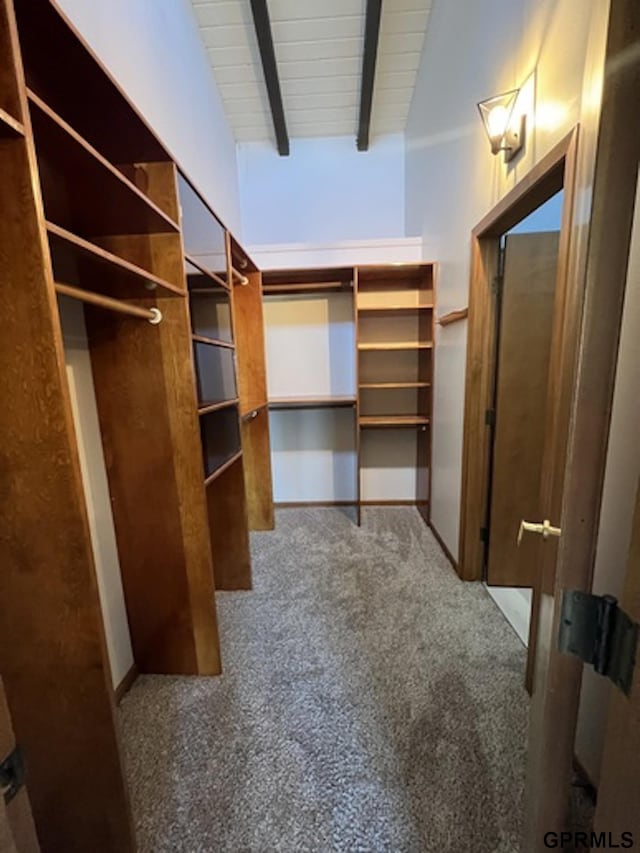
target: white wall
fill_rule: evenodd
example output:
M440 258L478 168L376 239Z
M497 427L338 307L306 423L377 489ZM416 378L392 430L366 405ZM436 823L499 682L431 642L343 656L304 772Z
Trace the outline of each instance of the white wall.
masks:
M100 597L112 677L114 688L120 683L133 664L133 656L123 592L111 504L99 426L92 372L82 304L62 296L59 301L64 340L66 366L87 506Z
M594 577L593 590L596 594L611 594L621 598L623 590L628 551L630 544L633 512L640 474L640 443L637 438L640 418L640 184L639 180L629 269L615 387ZM586 770L595 782L599 779L603 745L602 733L604 729L611 684L585 667L583 676L580 712L577 735L577 752Z
M440 262L438 313L468 305L470 234L472 227L580 119L581 111L589 107L582 96L591 10L598 0L486 0L482 3L470 3L466 0L435 0L407 128L407 234L422 233L424 257ZM466 335L465 322L438 329L434 404L432 520L454 556L458 547ZM476 108L478 100L518 86L523 88L521 104L528 115L528 137L524 154L507 167L500 157L492 157Z
M189 0L59 0L60 6L144 116L157 134L227 226L241 239L241 224L235 141L225 116L221 99Z
M401 238L405 236L405 151L403 134L395 134L376 138L368 152L357 152L354 137L292 140L290 157L280 157L271 143L241 143L238 147L238 164L244 240L247 245L289 244L294 243L312 244L375 239Z
M266 336L268 398L339 397L355 397L355 334L353 297L351 293L329 293L310 296L268 297L264 307ZM274 497L276 502L354 501L356 492L355 408L274 411L270 412L270 424Z

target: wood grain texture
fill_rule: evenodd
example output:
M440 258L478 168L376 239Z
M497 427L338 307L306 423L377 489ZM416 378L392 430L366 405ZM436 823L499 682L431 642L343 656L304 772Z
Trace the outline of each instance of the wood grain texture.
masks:
M237 285L233 287L232 296L234 332L234 339L237 349L237 369L239 394L241 401L240 411L243 415L262 406L267 402L266 359L261 273L248 273L249 284L245 286Z
M0 520L0 667L17 737L27 756L32 805L42 848L47 851L133 850L133 836L118 744L109 671L87 515L66 378L64 356L24 91L21 87L21 110L26 122L27 138L2 142L0 152L0 396L13 402L0 411L2 490ZM74 779L73 789L59 780ZM15 63L19 82L22 69Z
M10 0L0 0L0 109L7 121L15 125L22 126L24 115L20 94L19 76L17 72L17 58L18 54L12 5L10 5Z
M81 236L98 234L178 232L178 225L158 207L44 102L34 94L30 92L30 108L40 166L41 181L47 217ZM100 199L100 204L94 204L96 196Z
M497 362L497 376L491 494L490 535L487 559L487 582L493 586L532 587L539 572L539 540L533 535L525 535L519 546L517 539L521 520L542 521L540 502L540 484L546 425L545 421L552 327L558 260L559 232L514 234L507 237Z
M206 489L209 518L209 524L216 590L248 590L252 589L251 564L248 530L248 519L243 464L243 460L240 456L234 463L223 471Z
M162 291L183 295L184 291L146 270L115 255L53 223L47 222L47 230L54 261L54 269L60 267L65 274L69 268L76 268L86 287L115 297L128 298L147 295L148 290L158 288Z
M249 525L249 530L273 530L275 525L272 478L268 410L264 407L257 411L255 417L243 419L241 429L243 453L245 462L244 466Z
M631 832L636 840L640 835L640 775L638 771L638 757L640 753L640 668L636 667L631 692L628 698L617 689L611 691L608 710L606 735L595 822L595 832L612 832L619 836L623 832ZM640 491L639 487L635 510L631 545L628 559L625 585L620 605L634 622L640 623Z
M0 138L13 138L17 136L24 136L24 127L22 124L6 111L0 108Z
M481 539L481 529L485 526L488 513L488 484L490 461L490 434L485 421L486 410L492 406L495 326L496 321L494 299L491 289L491 279L497 273L498 255L497 240L482 241L472 236L472 257L466 367L460 523L459 558L458 572L464 581L482 581L484 569L484 545Z
M88 311L88 328L98 407L114 511L114 517L136 663L141 672L217 674L221 668L214 597L214 588L202 465L188 303L186 298L149 299L137 301L147 307L158 304L164 318L159 327ZM180 236L160 234L101 238L102 246L148 269L178 286L185 286Z
M55 2L38 0L15 0L25 71L29 87L33 90L93 145L99 146L101 153L113 163L166 161L172 158L115 80L100 63L97 57Z
M0 795L0 852L5 853L36 853L40 850L26 786L22 787L6 807L3 799ZM15 746L15 737L2 681L0 678L0 761L9 755Z
M247 271L248 285L234 287L232 293L234 337L236 345L237 376L240 399L240 415L244 416L254 411L260 412L255 419L242 423L242 440L249 523L250 530L268 530L274 528L273 499L269 422L268 413L263 408L267 402L266 353L262 293L262 273Z
M573 176L575 209L567 212L567 234L571 235L560 338L562 345L552 352L552 371L558 379L550 393L549 420L552 439L545 453L542 499L546 517L563 529L559 545L545 550L530 736L530 750L526 792L527 802L525 852L537 850L544 831L564 829L582 671L578 660L558 653L555 642L560 616L560 592L566 588L589 590L592 579L612 400L640 152L640 114L637 109L637 94L640 89L640 64L637 60L640 37L640 5L634 0L613 0L595 12L592 22L593 37L587 58L587 81L603 80L601 108L581 124L579 154ZM621 57L636 58L623 63Z

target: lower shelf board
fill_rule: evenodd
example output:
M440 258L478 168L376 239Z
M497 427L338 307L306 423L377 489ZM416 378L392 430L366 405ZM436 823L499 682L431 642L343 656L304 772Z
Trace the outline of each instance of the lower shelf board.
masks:
M239 451L229 458L211 473L205 480L205 486L207 486L217 479L223 473L242 457L242 451Z
M408 415L396 415L392 416L361 416L359 420L359 424L361 428L395 428L418 427L426 426L430 423L430 419L424 416Z

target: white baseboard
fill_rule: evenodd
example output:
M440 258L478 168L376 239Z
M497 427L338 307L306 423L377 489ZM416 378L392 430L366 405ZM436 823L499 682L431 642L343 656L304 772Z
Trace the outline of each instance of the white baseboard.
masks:
M485 588L525 646L528 646L532 589L525 588L491 587L485 584Z

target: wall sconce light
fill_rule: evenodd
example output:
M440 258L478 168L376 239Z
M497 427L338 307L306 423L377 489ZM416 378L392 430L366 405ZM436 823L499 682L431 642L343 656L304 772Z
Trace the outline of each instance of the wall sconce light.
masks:
M496 155L503 150L505 163L511 161L523 146L525 140L526 120L526 115L514 115L514 109L521 89L515 89L482 101L477 104L491 147L492 154Z

